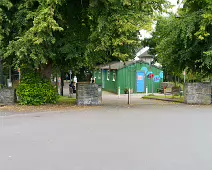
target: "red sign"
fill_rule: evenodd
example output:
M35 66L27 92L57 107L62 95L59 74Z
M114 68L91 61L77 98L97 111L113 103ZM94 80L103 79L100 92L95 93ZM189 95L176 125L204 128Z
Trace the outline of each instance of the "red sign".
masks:
M138 80L143 80L143 76L138 76Z
M183 75L185 76L186 75L186 71L183 71Z
M150 74L149 78L150 76L150 79L152 79L154 78L154 74Z

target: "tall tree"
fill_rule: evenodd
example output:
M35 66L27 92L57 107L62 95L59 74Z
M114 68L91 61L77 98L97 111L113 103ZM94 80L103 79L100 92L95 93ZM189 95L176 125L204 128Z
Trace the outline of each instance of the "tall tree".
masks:
M5 49L7 44L6 42L7 40L7 36L8 38L10 30L9 27L9 23L8 12L12 7L12 3L8 0L3 0L1 1L0 2L0 84L3 84L3 65L2 60L4 52L5 54Z
M183 8L179 10L177 15L175 14L171 14L168 16L163 16L159 17L156 28L156 30L153 34L153 38L151 39L149 43L154 50L154 53L157 54L157 59L162 65L168 69L168 71L174 72L175 75L181 73L185 69L186 69L194 74L198 73L202 75L202 77L206 77L211 75L212 63L212 51L211 53L212 45L212 40L210 36L212 33L212 21L210 12L212 11L211 1L207 0L203 0L199 1L195 0L187 0L184 4Z
M112 59L124 61L135 56L135 50L139 46L140 42L139 38L139 30L143 29L150 30L152 27L153 18L156 11L162 11L163 9L162 3L165 7L167 5L165 0L145 0L141 1L133 0L91 0L90 3L89 12L89 16L91 28L91 34L89 37L89 42L87 48L86 54L89 56L88 60L94 61L94 63Z
M163 10L167 3L166 0L81 0L49 0L45 1L41 0L11 0L11 4L8 0L4 0L0 6L8 6L7 12L9 21L8 26L9 30L8 34L2 37L7 39L4 46L5 52L5 61L9 60L19 66L23 64L29 65L33 68L40 68L48 76L50 75L52 64L64 68L65 64L68 68L70 64L77 69L86 66L93 66L96 64L111 60L125 60L134 57L136 47L140 44L139 33L139 29L150 29L153 19L155 13Z

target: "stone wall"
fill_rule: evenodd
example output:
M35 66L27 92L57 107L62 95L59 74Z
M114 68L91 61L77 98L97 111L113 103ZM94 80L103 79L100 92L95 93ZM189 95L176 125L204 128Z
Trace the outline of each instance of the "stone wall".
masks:
M190 104L200 104L207 105L211 104L212 98L211 100L212 93L211 89L212 91L211 84L209 83L187 83L185 86L185 103Z
M8 104L14 104L16 101L15 89L11 89L3 88L5 89L0 89L0 103L3 104L7 105Z
M100 85L87 83L77 83L76 93L77 105L98 105L102 104L102 87Z

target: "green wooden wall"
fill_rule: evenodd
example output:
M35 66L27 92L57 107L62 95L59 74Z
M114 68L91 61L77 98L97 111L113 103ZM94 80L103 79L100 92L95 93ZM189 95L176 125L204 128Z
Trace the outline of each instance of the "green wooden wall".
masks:
M122 95L123 94L125 89L127 88L133 89L133 92L136 93L137 91L137 82L136 75L138 71L143 71L141 70L144 66L145 67L149 70L148 71L154 72L153 73L156 77L157 75L159 76L162 71L162 70L159 69L155 67L150 67L149 64L143 63L135 63L137 64L130 65L126 67L119 70L118 73L118 87L120 87L121 91ZM152 93L152 89L153 89L153 93L156 93L158 88L160 88L161 84L162 81L163 83L163 79L159 79L161 80L159 82L155 82L151 79L147 78L147 75L145 78L145 83L148 88L148 93Z
M96 84L102 85L102 88L106 90L107 91L114 92L112 93L116 93L118 92L117 88L118 90L117 81L117 70L98 70L99 71L95 71L94 74L95 78L96 76ZM108 71L109 71L109 78L108 75ZM115 73L115 78L114 76ZM103 76L105 77L102 77ZM103 80L105 81L102 81Z
M106 91L115 92L113 93L118 93L118 87L120 87L121 93L122 94L124 94L124 90L129 88L134 90L133 91L135 94L137 91L137 81L136 76L138 71L143 71L147 73L146 71L152 71L155 76L159 76L162 71L162 70L155 67L154 66L150 67L150 65L145 63L137 63L133 64L118 70L110 70L110 76L108 81L108 70L104 70L100 71L98 70L94 72L94 74L96 78L96 83L103 86ZM147 78L147 76L145 76L145 86L149 87L148 88L148 93L156 93L158 88L160 88L161 84L162 81L163 83L163 78L162 80L161 78L159 82L155 82L151 79ZM113 77L115 73L116 77L115 81L113 78ZM148 70L142 70L142 68L146 68ZM103 79L105 81L102 81L102 77ZM104 82L104 85L101 83ZM101 76L103 75L104 77ZM152 90L153 88L153 92Z
M102 70L98 70L94 71L94 77L96 77L96 84L101 85L102 83Z

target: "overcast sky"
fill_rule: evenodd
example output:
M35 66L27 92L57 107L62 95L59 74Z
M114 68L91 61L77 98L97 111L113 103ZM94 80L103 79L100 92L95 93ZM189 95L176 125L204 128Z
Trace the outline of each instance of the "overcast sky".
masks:
M177 5L177 0L169 0L172 4Z
M141 36L142 34L141 39L146 38L150 38L151 37L150 33L145 30L141 30L140 32ZM167 0L169 1L174 5L176 6L173 8L174 13L175 12L176 12L178 7L177 2L177 0ZM179 0L181 1L183 0Z

